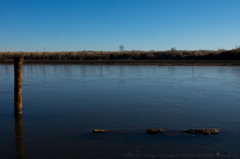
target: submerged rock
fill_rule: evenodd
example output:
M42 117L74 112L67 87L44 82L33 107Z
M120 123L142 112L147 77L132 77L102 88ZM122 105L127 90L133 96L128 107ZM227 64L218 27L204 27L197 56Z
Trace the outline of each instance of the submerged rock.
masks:
M99 133L110 132L108 130L96 129L95 130L94 128L93 133Z
M201 129L199 130L201 133L206 135L215 134L219 133L219 129L217 128L209 128L207 129Z
M204 129L189 129L182 132L185 132L195 134L205 134L206 135L215 134L219 133L219 128L208 128Z
M150 134L162 133L166 131L162 129L147 129L147 133Z

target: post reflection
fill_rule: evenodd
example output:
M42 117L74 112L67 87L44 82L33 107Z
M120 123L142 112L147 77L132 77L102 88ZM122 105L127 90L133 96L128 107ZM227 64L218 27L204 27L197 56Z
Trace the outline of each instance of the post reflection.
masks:
M22 115L15 115L15 130L16 142L17 158L20 159L24 159L25 157L24 142L23 130L23 126Z

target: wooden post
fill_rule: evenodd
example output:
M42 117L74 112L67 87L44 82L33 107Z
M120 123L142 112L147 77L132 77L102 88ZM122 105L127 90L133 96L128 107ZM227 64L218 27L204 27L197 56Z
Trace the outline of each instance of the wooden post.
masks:
M19 115L22 114L22 69L23 61L23 57L14 57L14 113L15 115Z

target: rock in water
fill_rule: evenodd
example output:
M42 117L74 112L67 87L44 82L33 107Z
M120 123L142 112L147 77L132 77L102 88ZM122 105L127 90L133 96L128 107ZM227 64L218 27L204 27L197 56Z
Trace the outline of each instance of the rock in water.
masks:
M95 129L94 128L93 133L101 133L108 132L110 131L99 129Z
M185 132L195 134L205 134L206 135L215 134L219 133L219 128L207 128L205 129L189 129L185 131L182 132Z
M219 129L217 128L209 128L207 129L201 129L199 130L201 133L206 135L215 134L219 133Z
M163 129L147 129L147 133L150 134L162 133L165 132Z

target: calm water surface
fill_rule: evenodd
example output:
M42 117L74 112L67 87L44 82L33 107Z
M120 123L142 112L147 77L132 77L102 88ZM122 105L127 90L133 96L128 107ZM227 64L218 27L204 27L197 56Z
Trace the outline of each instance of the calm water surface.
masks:
M55 65L23 65L23 117L15 119L13 114L14 106L14 65L0 65L0 158L130 158L178 158L182 157L193 158L215 158L219 157L232 158L239 158L240 152L240 115L240 67L200 67L160 66L135 66ZM193 135L180 133L166 134L156 134L152 135L146 134L146 128L160 128L172 130L183 130L193 128L212 128L221 128L220 133L216 135ZM92 134L92 129L119 130L115 133L99 134Z

